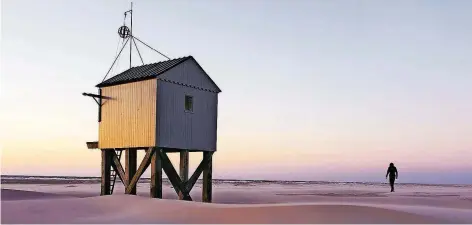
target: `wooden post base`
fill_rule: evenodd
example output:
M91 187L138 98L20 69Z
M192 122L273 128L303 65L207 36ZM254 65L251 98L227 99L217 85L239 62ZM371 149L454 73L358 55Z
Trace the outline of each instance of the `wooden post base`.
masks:
M181 200L193 201L189 193L202 173L203 173L203 183L202 198L203 202L212 202L212 157L214 152L203 152L203 159L189 179L188 174L189 152L184 150L180 151L181 157L179 172L180 172L180 177L167 155L164 149L160 149L155 147L151 147L146 150L146 154L143 159L138 168L136 170L137 156L137 149L129 149L125 151L126 156L125 171L114 150L102 149L102 168L101 195L110 195L110 180L111 167L114 168L125 187L125 194L136 194L136 186L140 178L146 169L151 165L151 173L150 196L153 198L162 198L162 176L164 171L176 192Z
M111 182L111 163L112 165L110 150L103 149L102 151L101 149L101 195L109 195L111 194L111 190L110 186Z
M137 149L129 149L125 150L125 167L126 171L125 176L126 176L126 180L132 180L135 175L136 175L137 157ZM130 191L125 191L126 194L129 194L136 195L137 190L135 185L134 187L129 190Z
M211 156L213 152L203 152L203 158L205 158L209 157L211 159L209 159L207 167L203 170L203 177L202 196L202 201L205 202L212 202L212 158Z
M189 152L185 150L184 150L180 152L180 169L179 173L181 181L182 182L186 182L188 181L189 165ZM184 198L185 197L181 194L179 194L179 200L183 200Z
M162 198L162 162L159 153L155 152L160 150L154 148L154 152L152 156L151 163L151 177L150 190L150 194L151 198Z

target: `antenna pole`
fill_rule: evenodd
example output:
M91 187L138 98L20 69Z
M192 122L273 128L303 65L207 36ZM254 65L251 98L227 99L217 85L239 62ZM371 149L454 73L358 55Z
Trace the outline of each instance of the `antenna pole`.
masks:
M130 25L131 33L130 38L133 38L133 31L132 33L133 29L132 23L133 15L132 9L133 5L133 2L131 2L131 7L130 11L131 17L131 21ZM131 40L130 45L130 69L132 66L132 46L133 42Z

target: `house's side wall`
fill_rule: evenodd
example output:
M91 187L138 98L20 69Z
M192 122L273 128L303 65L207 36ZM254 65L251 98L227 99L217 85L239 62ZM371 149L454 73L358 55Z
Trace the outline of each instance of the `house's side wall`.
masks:
M159 79L167 80L171 80L179 83L192 85L200 88L209 90L214 91L218 91L218 88L212 81L198 65L195 60L191 59L183 62L170 70L159 76Z
M99 148L116 148L139 147L146 147L155 146L156 118L156 97L157 88L156 79L152 79L141 81L102 88L102 95L113 98L105 101L102 107L102 119L99 125Z
M157 83L158 91L158 95L157 134L157 146L182 149L212 151L216 151L217 125L217 93L209 92L186 86L164 81L158 79ZM185 95L189 95L193 96L193 112L185 112Z

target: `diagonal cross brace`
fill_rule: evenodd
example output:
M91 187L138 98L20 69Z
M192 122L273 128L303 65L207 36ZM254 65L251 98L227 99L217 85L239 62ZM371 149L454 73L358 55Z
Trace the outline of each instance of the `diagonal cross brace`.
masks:
M213 153L208 154L207 156L203 158L201 162L193 174L188 181L183 182L175 169L171 163L166 153L161 150L159 152L162 162L162 167L167 175L177 194L181 195L183 196L183 200L187 200L191 201L192 199L190 195L190 192L193 187L201 174L209 165L209 163L211 160Z
M203 171L203 170L207 169L212 158L213 152L212 152L205 157L204 157L199 165L196 169L192 176L190 178L186 183L185 186L186 190L190 191L193 187Z
M140 165L132 179L129 181L127 186L126 187L125 193L129 194L135 186L141 176L150 164L153 154L155 154L155 149L151 147L146 150L146 154L143 159Z
M167 155L164 151L160 150L159 152L161 160L162 160L162 167L172 185L177 193L178 194L183 196L183 200L187 200L192 201L192 199L189 194L189 193L186 189L184 184L180 178L178 174Z
M118 172L117 173L120 179L126 188L128 182L126 179L125 173L120 161L115 151L110 151L110 153L112 158L112 162L111 164L114 170Z
M152 147L147 150L145 155L136 173L130 181L123 179L122 180L126 188L125 193L129 194L135 186L139 179L150 164L153 154L158 154L162 162L162 167L177 194L182 195L184 200L192 201L190 194L191 190L202 173L206 169L207 169L212 158L213 152L205 156L200 163L193 174L188 181L183 182L175 169L172 164L166 153L161 149L152 148ZM112 164L116 166L116 170L120 178L125 176L123 169L115 153L112 156L113 162Z

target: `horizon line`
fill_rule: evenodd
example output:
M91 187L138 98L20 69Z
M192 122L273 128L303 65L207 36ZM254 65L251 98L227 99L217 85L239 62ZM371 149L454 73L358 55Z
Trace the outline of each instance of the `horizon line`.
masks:
M316 183L314 182L325 183L357 183L386 184L387 186L387 182L371 181L347 181L325 180L277 180L255 179L237 179L217 178L213 178L213 180L224 181L247 181L268 183L283 182L288 182L292 183L301 182L306 182L310 183L311 182ZM4 174L0 174L2 178L6 176L13 177L30 177L53 178L84 178L101 179L101 176L76 176L44 175L18 175ZM431 183L416 183L402 182L398 182L398 184L411 185L435 186L472 186L472 184L458 183L435 183L437 184ZM150 177L142 177L139 179L150 179ZM168 180L168 178L161 178L164 180ZM197 180L203 180L198 178Z

